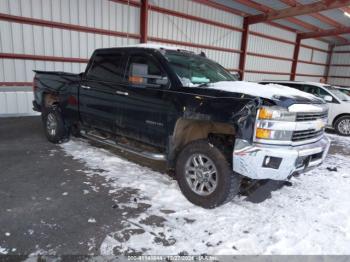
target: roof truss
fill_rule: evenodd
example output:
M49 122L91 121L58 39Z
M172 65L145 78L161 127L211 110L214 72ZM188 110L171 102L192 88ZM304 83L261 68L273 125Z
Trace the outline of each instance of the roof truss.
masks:
M311 4L305 5L298 5L298 4L293 7L287 8L286 9L269 11L266 13L257 15L249 16L248 19L248 24L252 24L264 22L291 17L316 13L322 11L332 9L339 8L350 5L350 0L323 0L325 1L316 2ZM287 1L292 3L294 1Z

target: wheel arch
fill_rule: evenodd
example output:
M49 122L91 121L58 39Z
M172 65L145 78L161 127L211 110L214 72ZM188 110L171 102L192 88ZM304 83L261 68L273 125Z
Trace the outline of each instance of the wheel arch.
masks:
M210 135L233 136L233 138L236 134L236 131L233 125L226 123L218 122L207 120L199 120L187 119L182 118L176 121L174 130L170 140L169 159L168 164L170 168L174 167L177 155L181 151L184 146L193 141L201 139L207 139Z
M346 117L350 117L350 113L344 113L337 115L334 119L332 123L333 128L335 125L335 124L339 118L346 116Z

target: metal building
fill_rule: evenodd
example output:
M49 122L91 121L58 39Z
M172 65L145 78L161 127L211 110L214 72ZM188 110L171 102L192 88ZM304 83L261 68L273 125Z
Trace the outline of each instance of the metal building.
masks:
M203 51L209 56L233 72L239 72L246 81L255 81L266 79L284 79L318 81L323 77L328 78L330 83L350 86L350 68L347 61L350 55L349 35L338 36L347 32L349 21L340 19L346 1L337 1L322 8L312 1L262 0L258 1L246 0L141 0L0 0L0 116L33 114L31 103L32 98L31 85L34 70L48 70L67 71L76 73L84 71L86 63L93 50L101 47L122 46L146 42L177 46L197 52ZM295 6L304 12L301 16L296 17ZM283 14L277 20L270 17L279 14L276 10ZM334 30L326 35L327 30Z

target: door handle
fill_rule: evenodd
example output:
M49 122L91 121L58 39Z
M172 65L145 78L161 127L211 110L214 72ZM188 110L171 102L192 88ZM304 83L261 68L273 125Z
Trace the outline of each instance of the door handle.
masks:
M82 85L80 86L84 89L87 89L88 90L92 88L89 86Z
M116 94L119 95L128 96L129 95L128 92L118 91L116 91Z

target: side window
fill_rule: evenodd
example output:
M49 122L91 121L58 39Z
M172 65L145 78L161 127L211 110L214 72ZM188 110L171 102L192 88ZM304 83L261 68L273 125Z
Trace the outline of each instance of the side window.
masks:
M123 74L124 74L122 61L123 59L123 53L112 53L106 54L100 53L102 54L96 54L92 63L91 67L87 73L87 77L88 79L104 81L113 82L119 82L123 80Z
M306 92L316 96L320 96L319 95L318 87L307 85L304 86L305 92Z
M304 92L304 87L302 85L298 84L287 84L291 87L297 89Z
M135 70L135 68L144 75L151 76L148 78L149 77L144 78L142 83L137 83L140 84L147 84L151 85L156 84L157 80L158 80L167 76L160 66L153 57L146 55L138 54L136 55L131 55L128 62L127 71L127 75L129 82L133 82L131 75L132 75L132 70Z
M322 99L323 98L326 96L331 96L329 93L321 88L317 88L319 89L319 95Z

